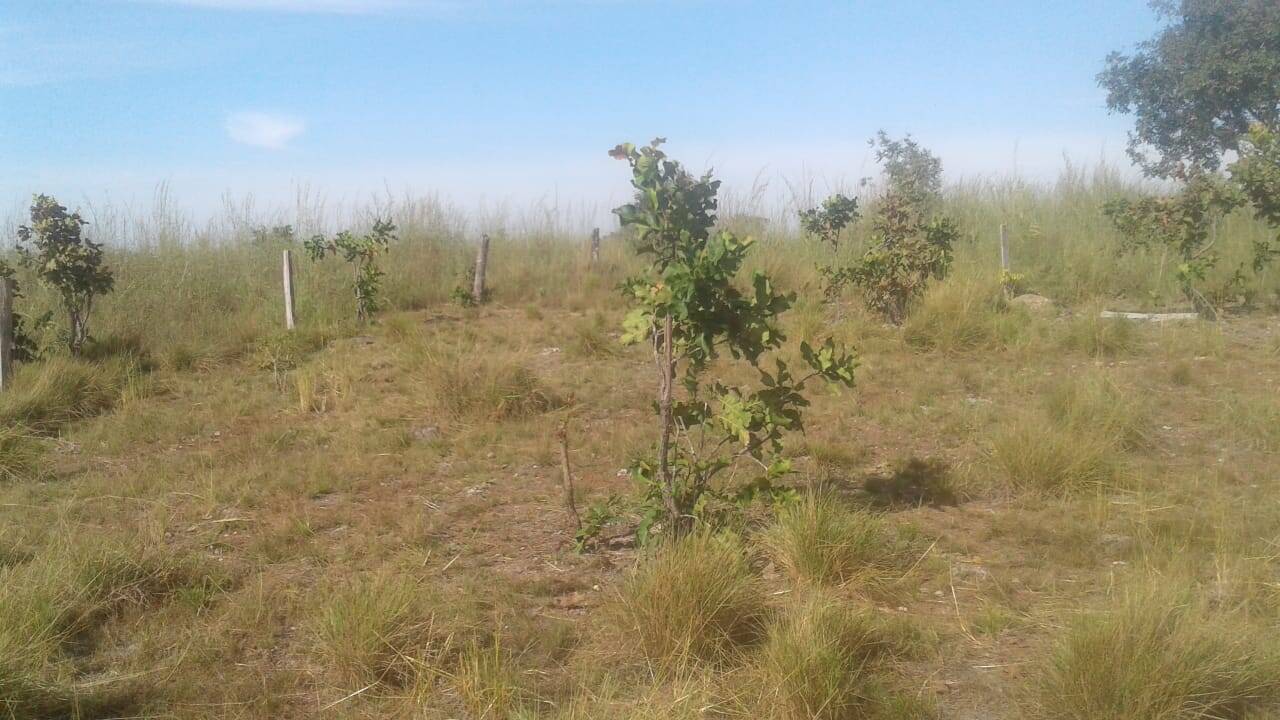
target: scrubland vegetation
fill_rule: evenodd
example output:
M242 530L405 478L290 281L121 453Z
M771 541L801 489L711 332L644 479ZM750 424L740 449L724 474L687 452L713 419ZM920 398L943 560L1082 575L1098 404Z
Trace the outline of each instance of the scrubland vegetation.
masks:
M1181 303L1180 286L1154 255L1116 254L1120 241L1099 209L1105 197L1132 191L1106 175L1072 175L1047 189L1014 183L945 188L941 205L964 229L948 276L931 283L901 326L886 325L851 288L826 301L819 267L861 255L863 226L855 222L835 249L775 218L744 261L798 296L778 326L795 343L833 336L858 352L855 387L810 391L804 433L790 436L784 451L797 497L774 507L754 503L717 531L633 547L635 481L622 472L652 445L652 348L619 343L627 303L617 284L642 269L622 236L606 236L601 263L589 265L584 234L546 231L494 235L487 304L464 308L448 300L474 255L464 221L423 202L393 208L399 236L382 257L384 305L372 323L357 323L347 265L334 259L298 266L299 330L283 333L278 261L288 239L235 233L129 246L102 236L117 288L96 306L93 338L74 359L55 349L19 368L14 389L0 397L0 615L0 702L11 717L740 717L1264 717L1280 696L1280 575L1275 481L1280 353L1275 270L1264 272L1252 307L1230 307L1221 321L1159 324L1099 319L1098 310L1167 308ZM578 554L563 497L553 427L566 420L579 506L616 501L595 542ZM1056 301L1048 312L1012 302L1001 287L994 227L1009 223L1015 266L1027 288ZM1223 221L1220 251L1243 254L1268 228L1242 213ZM37 316L57 301L29 281L18 310ZM760 225L759 210L723 213L721 226ZM747 379L722 358L707 374Z
M780 209L738 199L649 146L618 145L636 192L593 262L582 233L546 221L517 228L477 227L431 198L388 200L332 224L304 201L293 218L234 207L200 231L163 199L148 217L70 211L41 196L1 272L19 281L24 338L17 376L0 397L0 716L19 718L628 718L1244 720L1280 714L1280 272L1275 268L1280 141L1248 113L1205 128L1141 122L1133 151L1160 187L1069 169L1056 184L941 183L940 160L910 138L876 137L884 178L856 196L800 197ZM1114 107L1146 117L1195 73L1147 74L1192 59L1222 62L1219 3L1184 0L1175 33L1143 46L1140 60L1114 56L1102 78ZM303 247L314 261L297 267L298 328L283 330L280 251ZM1200 319L1158 323L1103 316L1102 310L1194 309ZM477 232L492 234L487 287L470 283ZM1276 14L1267 3L1237 3L1228 19L1251 30ZM1001 269L996 227L1009 227L1013 267ZM1224 150L1238 153L1226 176L1216 172ZM1280 72L1259 52L1251 73ZM1265 81L1234 89L1274 94Z

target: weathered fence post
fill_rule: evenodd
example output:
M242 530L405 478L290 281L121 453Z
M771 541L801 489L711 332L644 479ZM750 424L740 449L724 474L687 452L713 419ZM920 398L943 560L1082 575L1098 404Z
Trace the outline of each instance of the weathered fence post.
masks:
M285 322L287 330L295 330L295 309L291 250L285 249L283 253L282 269L284 297Z
M485 296L487 258L489 250L490 239L487 234L482 234L476 260L472 293L476 303L483 303Z
M590 262L593 267L598 264L600 257L600 232L599 228L593 228L591 236L590 247Z
M11 389L13 373L13 350L14 336L13 313L14 280L10 278L0 278L0 391Z
M1003 272L1008 272L1010 265L1007 230L1007 226L1002 223L999 228L1000 254L1001 268Z

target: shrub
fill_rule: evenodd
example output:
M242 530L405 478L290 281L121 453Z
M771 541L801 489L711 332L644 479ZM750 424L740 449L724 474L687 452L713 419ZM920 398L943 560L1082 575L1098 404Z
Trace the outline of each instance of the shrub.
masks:
M78 213L69 213L50 196L36 195L30 210L31 223L18 228L18 252L22 263L34 271L40 282L58 293L62 309L68 320L66 339L70 352L76 356L89 338L89 321L95 298L113 290L114 279L110 270L104 266L102 246L82 236L82 227L88 224Z
M354 275L352 286L356 305L356 319L362 322L370 319L382 303L381 295L381 281L385 274L377 264L377 258L385 253L391 241L395 240L395 224L379 219L374 221L371 231L364 235L357 235L349 231L344 231L330 239L318 234L303 243L313 261L321 260L327 255L342 255L345 261L353 265Z
M844 506L831 495L810 495L779 510L775 522L764 533L763 542L777 566L799 581L816 584L840 584L855 578L866 578L901 565L905 548L890 526L881 518L873 513Z
M624 322L623 343L649 344L660 375L655 394L658 425L656 457L636 463L631 472L644 488L642 520L636 535L642 543L659 517L670 534L680 535L690 531L698 520L715 523L723 508L739 506L757 497L773 499L777 481L790 473L790 465L781 455L785 433L803 429L804 388L811 379L852 386L854 357L830 338L816 349L802 342L799 349L809 372L796 378L782 358L775 357L772 371L763 368L762 356L780 349L785 339L777 324L780 315L793 304L794 296L777 293L768 275L756 271L747 290L737 280L753 241L723 230L715 233L718 184L709 173L697 179L661 150L662 138L639 150L629 143L616 146L609 155L629 163L635 200L614 210L623 226L635 232L635 249L652 264L644 273L630 278L622 285L633 306ZM703 381L704 370L723 352L745 363L758 376L758 388ZM751 468L745 482L728 489L716 486L717 475L745 465Z
M1217 318L1217 310L1199 287L1218 261L1211 232L1212 227L1241 204L1244 198L1237 189L1213 174L1197 174L1190 178L1179 192L1165 197L1145 197L1137 200L1119 199L1108 202L1103 209L1125 239L1124 250L1159 248L1174 251L1180 261L1176 273L1182 291L1198 312L1210 319ZM1239 281L1243 284L1243 275L1238 275Z
M760 653L761 684L769 716L793 720L837 720L868 715L876 694L873 663L890 650L874 615L821 595L815 595L799 602L784 619L771 627Z
M13 362L26 363L36 360L40 354L40 348L34 333L47 322L50 316L48 314L34 320L11 308L11 350ZM12 298L15 303L23 297L20 284L15 277L15 270L7 263L0 259L0 278L9 278L12 282Z
M857 199L847 197L841 194L836 194L826 199L821 207L802 211L799 215L801 227L804 233L817 238L834 247L838 245L841 232L850 224L856 221L859 216Z
M1242 718L1276 700L1280 691L1280 668L1257 643L1257 634L1233 616L1218 611L1212 614L1186 595L1148 589L1129 592L1114 609L1085 615L1063 632L1038 677L1041 717L1056 720L1189 720Z
M959 238L959 229L952 219L935 215L939 198L941 161L908 136L902 140L892 140L883 131L872 141L878 160L884 164L887 188L874 207L872 246L852 265L822 269L828 283L828 294L835 294L847 282L861 290L869 308L894 325L900 325L906 318L908 310L924 292L930 281L943 278L949 270L953 245Z
M731 536L696 533L682 539L664 544L637 565L623 581L613 613L645 658L657 668L674 669L692 662L716 662L724 660L741 645L757 639L761 632L766 612L763 590L758 579L752 574L740 544Z

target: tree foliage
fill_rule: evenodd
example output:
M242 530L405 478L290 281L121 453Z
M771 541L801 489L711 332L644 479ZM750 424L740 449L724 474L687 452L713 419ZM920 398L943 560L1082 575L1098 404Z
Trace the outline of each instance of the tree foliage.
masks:
M892 138L882 129L868 144L875 150L876 160L880 163L889 191L903 199L905 203L925 210L941 197L942 181L942 160L922 146L908 134L899 140Z
M802 408L808 404L802 392L813 378L851 387L855 362L853 355L829 339L818 348L802 343L799 349L807 370L799 375L778 355L786 343L777 319L793 303L794 295L777 292L767 274L755 272L745 288L737 280L754 240L715 229L718 183L709 173L695 178L661 150L662 138L642 148L622 143L609 154L630 164L635 200L614 210L623 226L633 230L637 252L652 263L646 273L628 279L622 286L633 307L624 321L624 342L650 344L657 372L657 408L659 431L656 456L637 462L631 471L645 490L639 540L645 541L653 524L660 521L674 535L686 533L698 522L711 523L728 507L785 492L778 484L791 470L781 453L785 433L802 429ZM710 363L724 353L753 368L759 385L743 386L703 377ZM722 474L742 478L745 464L747 478L729 486L716 482ZM677 397L676 382L684 391Z
M839 244L840 235L845 228L856 221L860 217L857 199L848 197L842 194L835 194L825 199L820 207L801 211L799 217L802 230L807 234L835 247Z
M28 325L29 318L15 310L12 314L12 356L15 361L21 363L31 362L38 358L40 353L35 337L31 333L31 329ZM21 287L16 278L15 270L4 261L0 261L0 278L7 278L13 281L13 297L15 301L22 297ZM38 328L49 320L48 313L34 322Z
M1253 126L1249 134L1239 147L1239 158L1231 167L1231 177L1240 187L1244 195L1252 205L1257 217L1275 229L1280 230L1280 135L1280 131L1258 124ZM1254 261L1253 266L1255 271L1261 271L1269 259L1277 255L1280 237L1275 242L1255 245Z
M1243 198L1234 186L1215 174L1199 173L1192 177L1179 192L1166 196L1144 197L1136 200L1119 199L1108 202L1103 208L1125 239L1124 249L1149 248L1163 248L1173 251L1179 259L1177 278L1184 293L1201 314L1215 318L1218 311L1200 288L1208 273L1219 262L1211 232L1215 224L1242 203Z
M1240 265L1217 291L1204 288L1208 273L1219 261L1214 249L1213 228L1221 218L1248 203L1260 219L1280 229L1280 155L1275 134L1280 127L1280 4L1270 0L1162 0L1152 5L1169 23L1157 36L1139 45L1134 55L1112 54L1099 78L1112 110L1135 115L1135 129L1130 133L1129 154L1149 175L1180 180L1183 187L1168 196L1112 201L1104 209L1132 247L1164 246L1179 257L1178 278L1184 292L1204 316L1216 317L1214 302L1251 293L1245 264ZM1251 267L1256 274L1280 253L1278 238L1256 242ZM1225 176L1218 173L1232 152L1236 155Z
M395 226L392 222L376 219L369 234L357 235L350 231L342 231L332 239L317 234L303 243L313 261L321 260L327 255L340 255L353 266L354 274L352 286L356 304L356 314L359 321L368 321L380 306L381 280L385 274L377 264L377 258L386 252L391 241L395 239Z
M110 292L114 286L113 273L105 266L102 245L84 237L82 231L87 222L77 213L71 213L50 196L37 194L30 209L30 224L18 227L18 250L20 263L34 272L39 282L57 293L68 322L65 338L71 353L78 354L89 337L89 321L95 299L100 295Z
M829 294L836 294L847 283L859 288L870 308L894 325L904 321L912 303L921 296L931 280L944 278L950 266L953 246L959 236L958 226L952 219L936 215L941 193L941 160L908 136L900 140L891 139L882 130L872 142L878 160L884 165L885 193L873 205L871 245L858 260L846 266L822 268Z
M1161 0L1151 4L1169 24L1156 36L1140 44L1133 54L1111 53L1098 80L1107 93L1110 110L1135 115L1136 127L1130 134L1128 153L1150 176L1183 178L1195 172L1219 170L1225 152L1237 150L1253 124L1261 124L1274 130L1280 126L1280 4L1272 0Z

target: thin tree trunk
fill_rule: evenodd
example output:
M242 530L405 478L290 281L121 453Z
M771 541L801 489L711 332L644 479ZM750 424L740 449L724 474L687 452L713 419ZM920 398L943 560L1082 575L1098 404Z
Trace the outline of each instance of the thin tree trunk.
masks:
M13 373L13 356L14 334L13 301L15 281L8 277L0 279L0 391L11 389Z
M659 451L659 475L670 527L674 536L683 534L684 519L676 499L675 479L669 458L673 428L672 405L674 378L673 339L673 318L669 315L664 318L661 347L656 349L660 355L660 387L659 408L661 429Z
M569 458L567 432L567 421L561 423L558 429L557 435L560 447L560 454L564 495L566 506L573 520L575 532L581 530L582 522L576 504L573 481Z

